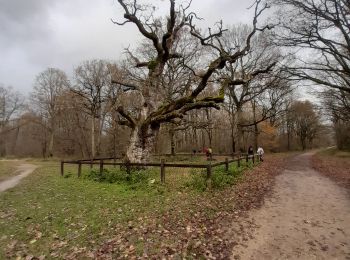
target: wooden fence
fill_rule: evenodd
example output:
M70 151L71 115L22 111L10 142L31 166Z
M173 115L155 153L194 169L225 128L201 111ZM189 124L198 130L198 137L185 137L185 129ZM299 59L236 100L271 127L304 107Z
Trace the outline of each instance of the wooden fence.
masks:
M164 158L158 163L154 162L146 163L139 163L117 162L117 158L105 158L91 159L87 159L68 161L61 161L61 166L60 173L62 177L64 174L64 164L71 164L78 165L78 177L80 177L82 172L82 165L90 165L91 169L95 165L99 165L99 170L102 175L105 166L117 166L124 167L129 175L130 174L132 167L160 167L160 179L162 183L165 183L165 178L166 168L172 167L173 168L185 168L202 169L206 169L206 177L207 181L211 181L212 169L215 167L225 165L225 170L228 171L229 169L229 164L236 162L239 168L242 160L246 160L247 163L250 159L254 163L261 160L260 156L256 154L250 155L244 154L246 155L240 155L232 159L226 158L225 161L215 162L210 161L206 164L172 163L167 163Z

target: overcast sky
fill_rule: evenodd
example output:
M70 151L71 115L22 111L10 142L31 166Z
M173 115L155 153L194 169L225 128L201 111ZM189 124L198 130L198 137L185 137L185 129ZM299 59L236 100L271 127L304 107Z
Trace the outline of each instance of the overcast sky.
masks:
M0 56L1 60L0 73L0 82L6 86L12 86L26 95L31 91L35 76L48 67L55 67L63 70L71 76L73 69L81 62L88 59L100 59L117 60L121 58L123 48L127 47L131 43L141 39L134 26L130 24L122 27L112 24L111 18L121 21L122 11L115 0L0 0ZM237 23L251 23L253 10L246 9L254 0L193 0L191 11L195 11L201 17L205 19L205 23L208 27L218 20L222 19L226 25ZM162 11L162 5L167 4L168 0L153 0Z

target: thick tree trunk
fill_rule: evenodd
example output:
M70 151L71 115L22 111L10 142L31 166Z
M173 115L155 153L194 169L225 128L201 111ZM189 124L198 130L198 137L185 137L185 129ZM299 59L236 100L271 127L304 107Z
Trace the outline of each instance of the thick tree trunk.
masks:
M6 155L6 146L5 142L1 136L0 137L0 157L5 157Z
M44 138L44 140L43 138L41 145L42 145L41 149L42 147L42 154L43 158L46 158L47 151L47 147L46 134Z
M175 155L175 135L174 131L170 130L169 135L170 135L171 151L171 155L175 156L173 155Z
M203 129L201 129L201 137L202 145L202 149L203 151L206 146L205 133Z
M212 139L213 139L212 135L212 131L211 130L207 130L209 131L206 133L208 133L208 137L209 147L212 147Z
M6 155L6 148L5 135L3 134L4 128L4 126L2 125L0 125L0 157L5 157Z
M20 129L19 125L16 129L15 137L13 143L12 150L12 154L15 155L16 153L16 149L19 135Z
M159 126L153 127L149 126L145 127L136 126L131 132L131 136L129 145L127 149L126 156L126 160L132 163L144 163L149 161L150 156L155 143L156 136L159 130Z
M80 155L81 153L82 158L86 158L84 148L81 141L79 140L77 141L80 151Z
M194 128L193 131L193 145L196 149L197 150L199 148L198 139L197 129Z
M116 128L114 128L113 137L113 157L116 158L117 156L116 139L117 141L116 134Z
M95 119L92 115L91 122L91 155L92 159L95 158Z
M259 132L258 126L256 123L254 126L254 148L256 152L258 148L258 144Z
M231 132L230 130L231 136L231 147L232 153L236 153L236 134L235 134L237 130L236 127L237 127L236 122L236 115L235 115L233 106L231 106L228 112L228 115L230 119L230 124Z
M101 156L100 155L101 139L102 130L101 129L100 123L99 121L101 120L98 120L97 128L98 128L96 132L97 133L96 138L96 152L95 152L97 157Z
M208 126L207 131L208 137L209 147L212 147L212 141L213 137L212 126L209 110L208 108L205 110L206 114L206 119L208 123Z
M253 112L254 128L254 148L256 152L258 148L258 139L259 133L258 124L256 118L256 106L255 101L252 102Z
M301 143L303 152L306 148L306 142L305 138L301 137Z
M288 129L287 136L287 150L290 151L290 132Z
M232 153L236 153L236 147L235 136L233 127L231 127L231 139Z
M242 120L243 112L241 108L237 108L237 131L236 135L237 147L239 149L235 149L241 152L245 152L246 150L243 143L243 127L241 126Z
M97 143L97 147L96 152L97 156L100 156L101 154L102 136L103 126L104 126L105 122L105 114L101 114L98 120L98 128Z
M50 130L49 132L50 136L48 150L48 156L51 157L53 156L53 152L54 140L54 134L53 130Z
M90 159L89 143L88 145L88 143L85 132L82 125L80 121L80 118L77 110L76 109L75 114L77 123L77 127L79 128L80 133L75 133L78 134L80 136L79 141L78 141L81 152L82 158L86 158L86 153Z

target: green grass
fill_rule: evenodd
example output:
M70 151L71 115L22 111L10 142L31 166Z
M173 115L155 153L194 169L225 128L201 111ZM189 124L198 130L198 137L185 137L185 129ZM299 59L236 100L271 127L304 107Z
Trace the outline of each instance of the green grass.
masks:
M3 181L18 174L16 171L17 167L15 166L19 164L18 163L17 161L1 161L0 159L0 181Z
M4 250L12 241L17 241L15 251L30 252L38 252L45 255L50 255L50 248L55 248L59 252L63 252L73 245L78 247L91 246L98 240L108 237L109 232L113 231L113 226L120 223L128 223L147 211L159 210L165 198L160 196L158 189L150 187L135 189L125 184L113 184L97 182L74 176L67 178L60 177L57 165L45 164L28 178L24 179L20 185L13 189L0 195L0 247L2 252L0 258L5 258ZM75 171L74 167L69 167L66 172L68 177Z
M336 148L331 148L329 149L321 150L321 151L317 153L322 156L331 156L341 158L350 158L350 151L345 151L339 150Z
M205 174L199 171L195 173L188 169L166 168L166 185L160 184L159 179L159 169L150 168L145 171L133 171L131 179L119 168L107 167L102 177L97 170L91 171L88 166L83 166L83 174L81 178L77 178L77 165L69 165L65 166L65 174L62 178L59 173L59 164L55 162L35 162L40 166L33 174L22 180L18 186L0 194L0 259L22 257L29 255L65 258L65 253L81 248L92 249L114 235L118 227L138 222L145 216L160 217L164 211L174 208L174 204L186 210L196 196L202 196L196 189L192 189L193 185L187 185L193 180L193 176L203 178L199 181L204 181ZM242 175L243 170L251 166L243 164L239 169L231 163L229 173L225 172L223 167L215 168L213 172L213 188L221 188L235 183ZM129 237L136 240L137 250L142 251L142 241Z

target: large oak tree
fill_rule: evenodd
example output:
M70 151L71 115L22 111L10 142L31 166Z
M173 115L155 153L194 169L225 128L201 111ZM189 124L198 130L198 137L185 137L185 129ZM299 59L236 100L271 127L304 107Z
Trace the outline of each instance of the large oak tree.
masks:
M229 64L235 63L251 49L251 40L256 32L261 31L269 27L259 28L256 21L267 5L261 6L261 0L255 2L255 12L252 29L245 39L244 46L236 46L236 48L225 48L221 39L224 30L221 23L217 24L216 30L209 29L206 35L194 25L194 21L197 17L195 13L188 12L190 6L176 6L175 0L169 0L169 13L165 19L155 18L153 10L139 4L136 0L131 1L117 0L124 12L124 22L114 22L120 25L131 23L135 25L143 37L152 43L153 50L146 60L142 60L134 54L130 53L136 67L145 72L144 77L140 80L129 80L117 73L113 80L115 84L122 85L127 90L136 92L139 97L140 104L138 112L130 113L125 107L121 106L117 110L123 118L122 123L131 127L131 139L126 155L128 161L135 162L142 162L147 161L154 144L156 136L160 128L161 124L181 118L189 111L208 107L219 108L218 103L224 102L224 89L229 83L224 79L218 78L217 72ZM188 89L174 99L170 100L165 99L164 94L161 90L163 76L167 69L168 62L174 59L183 60L183 66L190 70L195 77ZM205 66L193 68L190 64L186 64L186 53L178 53L176 42L180 42L189 35L193 36L203 47L203 52L198 58ZM214 82L219 90L216 95L207 96L202 94L210 82ZM206 55L208 49L213 51L210 55Z

